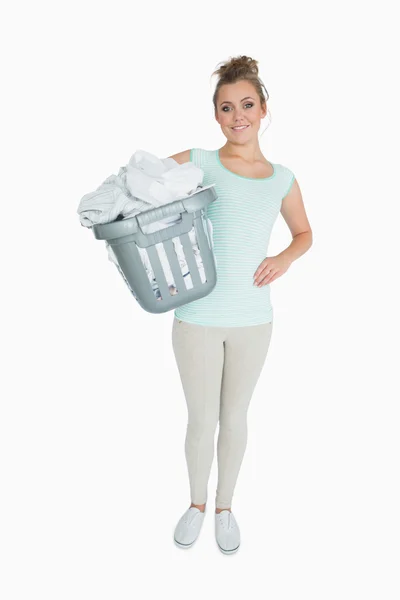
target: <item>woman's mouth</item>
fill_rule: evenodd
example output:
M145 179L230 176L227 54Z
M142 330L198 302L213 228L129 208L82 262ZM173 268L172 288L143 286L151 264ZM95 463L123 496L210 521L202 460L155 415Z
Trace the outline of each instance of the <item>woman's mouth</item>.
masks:
M246 126L232 127L233 132L234 131L243 131L247 129L250 125L244 125Z

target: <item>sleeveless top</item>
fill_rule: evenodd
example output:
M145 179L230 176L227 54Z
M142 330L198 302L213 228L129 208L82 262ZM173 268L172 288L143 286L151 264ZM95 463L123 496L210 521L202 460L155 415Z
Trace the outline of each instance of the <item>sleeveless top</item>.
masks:
M282 201L289 191L295 177L290 169L280 164L271 163L274 169L274 174L266 178L251 178L235 174L221 164L218 150L207 150L199 148L193 148L190 153L190 160L204 171L203 187L214 183L217 199L207 206L206 215L211 221L213 228L214 254L216 259L217 283L213 290L206 296L176 308L174 314L177 319L202 326L235 327L263 324L273 321L273 309L270 299L270 284L259 287L253 285L253 276L259 265L268 255L268 246L271 232L280 210Z

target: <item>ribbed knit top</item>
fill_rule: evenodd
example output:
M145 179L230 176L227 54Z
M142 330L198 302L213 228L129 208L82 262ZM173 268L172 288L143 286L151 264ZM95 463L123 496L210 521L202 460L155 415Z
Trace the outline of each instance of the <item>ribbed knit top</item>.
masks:
M180 320L203 326L236 327L263 324L273 321L273 308L271 304L269 283L259 288L253 285L253 275L260 264L267 256L271 232L280 210L283 198L288 194L295 177L291 170L280 164L271 163L275 172L268 178L251 178L235 174L221 164L218 150L208 150L193 148L190 154L190 160L204 171L203 186L215 184L217 199L207 206L207 215L213 227L214 252L217 264L217 283L211 293L204 297L176 308L174 314Z

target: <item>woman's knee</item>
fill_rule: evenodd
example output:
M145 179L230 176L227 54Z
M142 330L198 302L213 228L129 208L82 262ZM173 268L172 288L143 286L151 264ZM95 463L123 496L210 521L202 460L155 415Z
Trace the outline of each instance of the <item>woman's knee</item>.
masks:
M187 426L187 430L190 435L194 438L200 438L204 436L214 436L218 422L218 416L214 416L213 418L207 418L193 417L189 418Z
M242 409L221 411L219 426L220 430L228 432L240 431L247 426L247 408L240 408Z

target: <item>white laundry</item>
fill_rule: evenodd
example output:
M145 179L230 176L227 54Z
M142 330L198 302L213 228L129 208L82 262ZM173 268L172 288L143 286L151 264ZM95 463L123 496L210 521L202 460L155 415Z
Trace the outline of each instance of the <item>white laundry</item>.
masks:
M86 227L91 227L95 224L102 224L115 221L118 217L125 218L131 217L141 212L152 208L148 203L132 197L126 186L126 174L127 168L125 166L120 168L117 176L113 174L106 179L96 190L83 196L79 204L77 211L82 225Z
M149 153L140 150L132 155L128 165L120 168L117 176L113 174L109 177L93 192L84 195L80 202L77 210L82 225L90 227L94 224L101 224L115 221L120 216L124 218L132 217L142 212L169 202L184 198L196 192L201 185L204 175L203 171L190 162L180 165L173 158L160 159ZM148 173L154 173L156 168L157 178L152 178ZM180 191L174 191L174 185ZM186 180L186 188L183 187ZM143 171L148 168L148 172ZM165 187L161 191L161 186Z
M152 177L157 178L161 176L164 172L179 165L173 158L169 157L162 159L159 158L155 155L139 148L131 157L128 164L132 165L145 172Z
M77 211L82 225L88 227L98 223L106 223L134 216L139 213L185 197L214 185L203 187L201 185L204 175L203 171L190 162L180 165L172 158L161 159L143 150L137 150L131 157L128 165L120 168L118 176L110 175L95 191L85 195L81 200ZM172 239L181 270L187 289L191 289L193 285L181 242L178 236ZM174 280L163 244L159 243L155 245L171 293L177 293ZM160 293L146 249L137 246L144 266L156 297L160 298ZM143 233L150 233L170 226L180 221L180 214L142 226ZM197 242L194 226L189 235L202 283L206 280L200 251ZM210 247L213 247L212 228L211 220L207 219L209 231L204 219L201 218ZM116 257L110 245L106 242L109 258L117 267L130 287L120 268Z
M156 156L142 150L138 150L132 156L127 167L126 183L129 190L133 196L140 199L148 202L154 206L159 206L187 196L194 192L202 182L204 175L203 171L190 162L180 164L169 158L171 162L167 164Z

